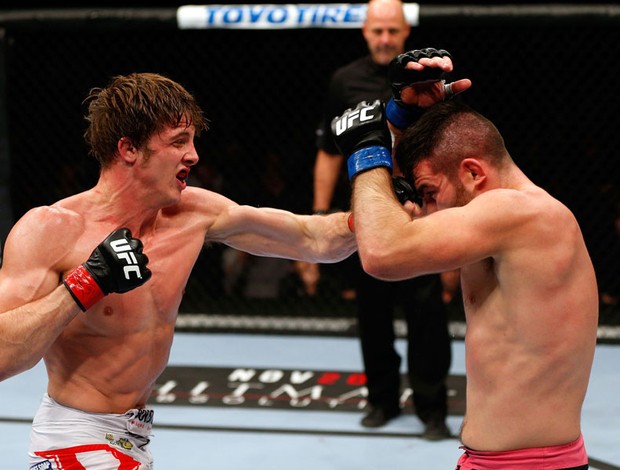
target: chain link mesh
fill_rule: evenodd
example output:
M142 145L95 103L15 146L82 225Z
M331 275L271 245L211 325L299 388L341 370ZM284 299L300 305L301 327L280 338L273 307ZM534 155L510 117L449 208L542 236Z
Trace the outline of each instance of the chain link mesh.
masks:
M138 71L160 72L178 81L195 94L211 122L211 129L197 141L201 161L193 174L193 184L217 190L240 203L279 207L299 212L311 211L314 133L330 74L339 66L367 52L360 31L315 29L264 31L206 30L202 31L122 30L42 30L9 32L7 39L7 79L12 202L15 219L32 207L48 203L94 185L98 171L81 138L85 128L83 100L91 87L105 85L111 76ZM464 18L444 27L414 27L407 48L435 47L448 49L456 60L454 78L469 77L475 85L462 98L495 122L503 134L513 158L531 179L567 204L578 217L597 268L602 291L619 296L618 219L620 213L618 147L617 46L620 42L620 29L595 25L524 25L468 26ZM353 302L340 298L336 266L325 267L317 297L307 297L289 261L271 261L231 252L220 245L205 249L192 272L181 312L294 315L299 316L355 315ZM601 322L620 322L617 303L603 304Z

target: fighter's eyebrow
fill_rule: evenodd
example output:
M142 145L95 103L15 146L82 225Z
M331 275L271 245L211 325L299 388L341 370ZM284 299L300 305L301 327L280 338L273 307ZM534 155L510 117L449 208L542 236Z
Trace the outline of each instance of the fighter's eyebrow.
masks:
M170 141L178 140L180 138L186 139L190 137L191 133L186 129L180 129L173 131L168 137Z

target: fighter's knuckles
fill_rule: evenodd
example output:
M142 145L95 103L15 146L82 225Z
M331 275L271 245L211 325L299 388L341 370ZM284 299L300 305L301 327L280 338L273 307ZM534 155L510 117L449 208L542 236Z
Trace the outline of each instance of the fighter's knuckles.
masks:
M438 49L429 47L429 48L418 49L407 52L398 57L401 57L400 62L404 65L411 61L418 62L426 59L439 58L444 58L446 57L451 59L450 53L444 49Z
M141 240L135 238L131 238L129 242L129 245L133 251L137 253L141 253L143 249L143 244Z

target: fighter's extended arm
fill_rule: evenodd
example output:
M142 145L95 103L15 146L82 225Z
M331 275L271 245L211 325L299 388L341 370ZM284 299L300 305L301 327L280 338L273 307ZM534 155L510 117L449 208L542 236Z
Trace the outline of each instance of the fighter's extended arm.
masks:
M351 255L357 248L354 236L348 228L347 220L349 213L340 212L323 215L298 215L286 210L264 207L258 208L245 205L239 205L220 195L216 200L211 197L211 209L219 205L218 213L213 223L209 226L205 241L222 243L237 249L259 256L274 257L318 263L332 263L340 261Z

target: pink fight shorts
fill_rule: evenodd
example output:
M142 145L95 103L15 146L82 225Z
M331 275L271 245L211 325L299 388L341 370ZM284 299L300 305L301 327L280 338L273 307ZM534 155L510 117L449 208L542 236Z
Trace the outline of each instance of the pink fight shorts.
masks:
M472 450L462 446L464 453L459 460L455 470L580 470L588 469L588 459L582 435L576 440L568 444L550 447L532 448L498 452L485 452Z

